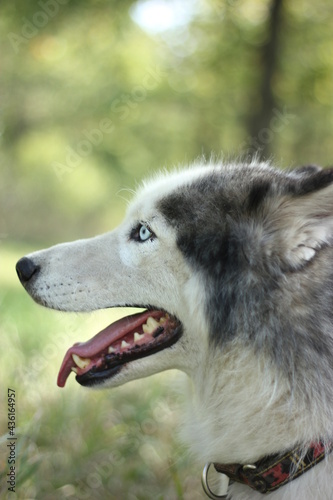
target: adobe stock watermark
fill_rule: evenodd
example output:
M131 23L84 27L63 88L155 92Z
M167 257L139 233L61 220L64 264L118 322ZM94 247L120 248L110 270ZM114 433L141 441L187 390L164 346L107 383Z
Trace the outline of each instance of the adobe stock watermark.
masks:
M77 500L91 499L93 490L97 490L103 486L103 482L107 483L111 481L115 470L123 465L126 459L117 451L113 451L104 460L95 463L85 478L78 481L78 488L75 492Z
M77 487L74 493L77 500L83 500L90 499L97 496L101 489L107 488L111 495L114 487L121 486L121 482L117 481L117 470L124 466L127 457L121 451L121 443L126 444L127 439L130 439L132 452L134 449L136 453L144 457L144 452L146 440L146 435L154 435L158 429L159 425L154 417L150 418L148 417L139 424L141 429L137 432L137 428L122 438L118 438L114 446L115 450L109 453L101 459L94 462L84 478L80 479L77 483ZM150 445L146 454L151 457ZM119 413L120 420L122 420L121 414Z
M60 182L63 181L64 175L69 174L79 167L85 158L92 154L93 150L102 143L106 135L110 135L114 131L115 127L113 121L108 118L104 118L99 123L98 127L88 130L86 129L82 131L82 139L73 146L66 146L65 162L54 161L50 164ZM129 93L124 93L111 102L111 111L114 115L118 115L120 121L124 121L130 116L132 111L138 107L147 97L150 91L154 90L166 74L161 68L156 67L148 70L142 79L141 83L133 87Z
M147 98L149 92L155 89L157 86L168 73L157 66L154 68L149 68L142 79L141 84L134 86L129 94L122 94L111 102L111 111L116 114L119 114L120 120L126 120L130 115L132 110L137 108L139 104Z
M63 181L63 176L72 172L82 163L83 159L91 154L94 148L102 143L104 138L105 134L111 134L114 129L114 125L110 119L104 118L99 123L99 127L97 128L82 131L83 139L76 144L75 148L67 146L66 151L65 163L61 163L57 161L53 161L51 165L57 177L61 181Z
M280 133L285 127L289 125L292 120L296 118L296 115L289 113L285 105L283 110L273 109L273 116L270 121L268 126L261 129L256 137L250 137L240 145L240 149L245 156L253 156L262 150L265 146L269 144L273 141L275 134Z
M240 0L227 0L224 2L220 2L220 0L216 0L213 2L211 2L210 7L216 19L220 20L224 20L228 9L236 7L239 1Z
M68 3L68 0L41 0L36 3L40 9L34 13L30 19L26 17L21 18L23 22L19 34L14 32L9 32L7 36L15 52L18 53L22 44L26 44L33 38L38 35L39 31L47 25L51 19L53 19L59 12L60 6Z
M78 327L74 319L68 323L66 319L66 333L58 333L53 336L51 341L46 344L42 349L32 352L32 357L28 363L19 367L17 372L23 385L31 384L31 380L38 379L40 375L50 364L50 362L54 361L60 352L63 352L64 347L68 342L69 335L78 331ZM34 394L38 396L38 389L34 389L29 388L29 394Z

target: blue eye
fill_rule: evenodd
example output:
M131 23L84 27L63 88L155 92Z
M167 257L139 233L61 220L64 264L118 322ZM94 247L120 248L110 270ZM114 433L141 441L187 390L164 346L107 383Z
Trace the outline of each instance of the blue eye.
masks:
M143 243L149 240L153 240L155 238L155 234L150 230L149 226L143 223L138 223L131 231L130 235L130 239L140 243Z
M148 229L148 227L142 224L139 229L139 234L138 232L139 240L143 242L151 238L153 233Z

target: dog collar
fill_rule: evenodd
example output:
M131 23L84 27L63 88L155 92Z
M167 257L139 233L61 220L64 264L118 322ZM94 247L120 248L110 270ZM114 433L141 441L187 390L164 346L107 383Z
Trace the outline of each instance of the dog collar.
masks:
M305 455L303 447L297 447L283 455L279 454L267 456L252 464L243 465L239 464L225 464L213 463L217 472L225 474L232 481L246 485L255 490L263 494L272 492L289 482L295 479L324 459L324 457L333 451L333 442L329 443L320 441L311 443ZM218 499L227 498L227 495L221 496L214 495L209 486L207 477L209 468L212 464L208 463L203 470L202 479L203 488L206 494L212 499Z

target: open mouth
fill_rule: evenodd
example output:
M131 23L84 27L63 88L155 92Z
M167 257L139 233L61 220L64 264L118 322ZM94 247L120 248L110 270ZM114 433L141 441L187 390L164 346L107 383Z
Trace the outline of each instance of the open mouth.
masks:
M64 387L67 379L72 371L76 373L76 379L83 387L101 383L119 373L123 366L130 362L153 354L173 345L182 336L182 325L176 318L161 310L146 310L146 311L123 318L110 325L86 342L76 344L67 351L59 371L57 383L58 387Z

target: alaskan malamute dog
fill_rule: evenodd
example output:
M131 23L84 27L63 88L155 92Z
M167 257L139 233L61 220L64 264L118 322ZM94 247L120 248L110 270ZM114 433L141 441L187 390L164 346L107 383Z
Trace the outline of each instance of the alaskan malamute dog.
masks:
M144 312L129 316L107 327L89 341L76 344L68 350L59 372L58 385L63 388L72 370L77 380L83 386L115 387L131 380L174 368L184 371L189 378L189 402L184 433L191 448L206 467L203 482L207 493L214 488L207 484L206 474L209 463L232 479L225 498L242 499L260 499L265 492L270 499L329 500L333 498L333 362L333 170L309 166L283 172L263 162L196 165L186 170L161 175L141 187L129 209L124 222L114 231L96 237L58 245L23 257L17 264L18 275L25 288L35 301L47 307L64 311L86 311L117 306L145 308Z

